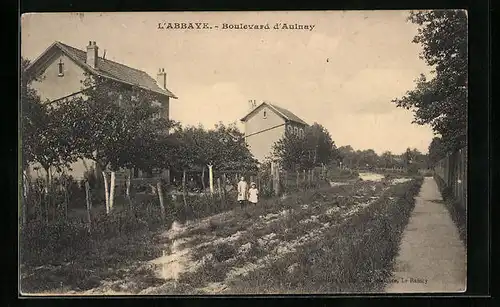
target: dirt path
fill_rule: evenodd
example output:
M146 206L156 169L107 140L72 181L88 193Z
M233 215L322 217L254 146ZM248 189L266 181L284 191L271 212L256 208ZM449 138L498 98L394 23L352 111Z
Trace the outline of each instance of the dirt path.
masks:
M426 177L422 186L420 193L416 199L416 204L409 223L404 231L399 254L396 260L396 269L393 275L393 282L387 286L386 292L395 293L440 292L464 292L466 287L466 250L459 236L458 231L442 201L443 201L434 178Z

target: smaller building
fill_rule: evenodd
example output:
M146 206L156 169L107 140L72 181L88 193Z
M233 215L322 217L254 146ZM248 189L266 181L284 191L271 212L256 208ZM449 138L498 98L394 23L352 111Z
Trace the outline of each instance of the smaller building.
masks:
M251 109L249 113L241 119L245 127L245 139L251 152L259 162L263 162L265 158L271 156L274 144L283 137L286 131L300 135L304 135L308 124L289 110L267 102L262 102L261 104Z

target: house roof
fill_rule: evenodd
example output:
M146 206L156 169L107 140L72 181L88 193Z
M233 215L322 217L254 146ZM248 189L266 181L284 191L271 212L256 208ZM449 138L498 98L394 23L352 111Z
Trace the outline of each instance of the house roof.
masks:
M101 57L98 57L97 64L97 70L86 64L87 52L57 41L48 48L34 61L25 70L29 70L36 66L39 61L49 55L56 48L69 57L79 65L88 71L94 74L123 83L137 86L144 89L160 94L176 99L177 98L170 90L161 88L154 79L145 72Z
M259 106L255 108L244 117L240 120L243 121L243 122L247 120L250 116L254 114L260 109L264 106L267 106L272 110L278 115L287 121L291 121L297 123L303 124L304 125L308 125L307 123L290 111L286 109L273 104L266 102L262 102Z

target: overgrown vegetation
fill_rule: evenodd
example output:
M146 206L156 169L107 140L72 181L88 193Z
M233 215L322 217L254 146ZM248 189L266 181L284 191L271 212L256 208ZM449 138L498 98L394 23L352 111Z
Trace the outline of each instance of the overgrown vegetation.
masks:
M434 178L437 184L443 198L443 202L449 213L459 232L460 239L461 239L465 246L467 246L467 217L466 212L464 209L465 204L460 204L453 196L451 189L447 187L445 183L441 177L435 174Z

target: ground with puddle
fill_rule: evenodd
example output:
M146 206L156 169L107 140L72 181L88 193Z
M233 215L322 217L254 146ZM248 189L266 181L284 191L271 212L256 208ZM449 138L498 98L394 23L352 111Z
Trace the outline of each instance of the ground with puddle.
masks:
M274 263L292 255L299 249L313 242L321 241L326 234L372 205L392 186L407 182L410 178L397 178L386 181L381 174L360 173L361 180L340 184L331 184L331 188L315 192L308 203L303 203L298 199L282 199L273 204L232 210L203 219L182 224L175 223L167 230L151 234L157 243L154 248L161 251L161 256L129 265L123 278L115 280L101 280L98 286L86 291L77 291L61 288L57 294L78 295L124 295L135 294L146 295L169 294L224 294L231 293L231 285L251 273L265 269ZM300 265L295 263L286 269L292 272L297 270ZM151 279L150 283L137 281L144 280L145 274ZM44 294L54 294L53 290Z

